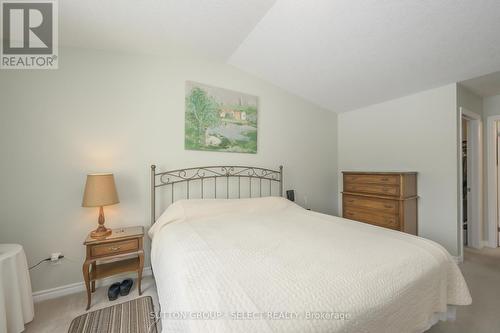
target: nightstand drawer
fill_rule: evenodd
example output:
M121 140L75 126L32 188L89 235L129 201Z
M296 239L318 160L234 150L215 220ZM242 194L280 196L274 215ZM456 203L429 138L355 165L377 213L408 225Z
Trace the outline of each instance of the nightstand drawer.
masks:
M91 257L98 257L112 255L122 253L138 251L139 249L139 243L138 239L133 239L124 241L116 242L111 242L111 243L95 245L91 247Z

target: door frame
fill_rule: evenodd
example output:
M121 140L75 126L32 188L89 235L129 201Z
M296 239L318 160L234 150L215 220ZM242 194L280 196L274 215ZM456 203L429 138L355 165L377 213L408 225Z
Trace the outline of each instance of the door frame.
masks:
M491 116L487 118L487 134L486 138L487 150L487 195L488 203L487 218L488 238L487 243L488 247L494 248L498 247L498 194L497 159L498 150L497 149L497 126L496 128L497 121L500 121L500 116L496 115L497 116Z
M482 239L483 231L483 185L483 165L482 160L483 156L482 149L482 121L480 115L464 108L460 106L459 111L459 120L460 124L459 133L459 200L459 252L461 257L463 257L463 194L462 141L462 118L468 119L468 150L472 154L468 154L470 163L470 179L468 179L468 184L470 188L470 208L468 224L468 247L483 248L483 243Z

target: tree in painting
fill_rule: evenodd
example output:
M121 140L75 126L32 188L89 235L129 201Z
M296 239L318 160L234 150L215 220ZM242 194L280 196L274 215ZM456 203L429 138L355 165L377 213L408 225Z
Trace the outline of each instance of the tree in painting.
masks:
M218 113L219 106L213 97L208 96L206 92L196 86L186 98L186 131L190 130L189 137L190 144L200 147L206 145L206 131L209 127L216 126L220 121ZM186 133L186 140L188 140L188 133Z

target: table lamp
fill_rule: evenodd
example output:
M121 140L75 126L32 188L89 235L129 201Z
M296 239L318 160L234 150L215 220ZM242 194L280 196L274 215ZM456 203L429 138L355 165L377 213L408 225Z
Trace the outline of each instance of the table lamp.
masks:
M103 206L113 205L119 203L118 195L116 189L113 173L97 173L93 174L88 174L87 176L83 198L82 207L99 207L98 228L91 232L91 238L103 238L111 234L112 231L104 226L105 219L104 214Z

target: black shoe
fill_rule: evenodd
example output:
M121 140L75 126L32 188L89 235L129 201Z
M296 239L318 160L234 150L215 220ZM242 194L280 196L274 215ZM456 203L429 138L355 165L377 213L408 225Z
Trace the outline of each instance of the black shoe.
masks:
M120 283L114 283L109 287L108 292L108 299L111 301L113 301L117 299L120 292Z
M128 295L131 289L133 284L133 280L131 279L124 279L120 285L120 294L121 296L125 296Z

